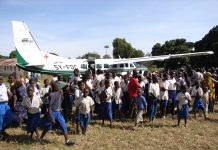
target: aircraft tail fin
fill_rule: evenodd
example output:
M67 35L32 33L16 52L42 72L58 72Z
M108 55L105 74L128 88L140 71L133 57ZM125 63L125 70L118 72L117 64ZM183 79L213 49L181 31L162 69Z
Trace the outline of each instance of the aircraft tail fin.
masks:
M24 22L18 21L12 21L12 26L13 30L14 40L16 51L17 63L20 65L26 65L30 63L30 62L34 62L39 61L40 50L38 46L32 36L28 28Z

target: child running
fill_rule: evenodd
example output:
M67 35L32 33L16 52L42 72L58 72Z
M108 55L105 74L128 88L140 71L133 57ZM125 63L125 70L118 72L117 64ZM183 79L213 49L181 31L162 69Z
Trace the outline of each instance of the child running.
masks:
M54 124L58 124L61 129L63 132L65 140L65 144L68 145L73 145L76 143L70 140L69 140L68 136L67 127L64 119L61 113L61 106L63 97L63 93L61 89L59 87L57 83L53 82L52 84L52 88L54 92L50 93L49 111L49 114L45 120L42 124L44 127L43 126L43 131L40 137L40 142L41 144L45 144L44 140L43 139L47 132L51 129Z

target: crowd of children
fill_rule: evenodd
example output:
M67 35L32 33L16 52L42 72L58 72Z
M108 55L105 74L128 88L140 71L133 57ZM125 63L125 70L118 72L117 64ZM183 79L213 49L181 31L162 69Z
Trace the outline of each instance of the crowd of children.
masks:
M218 70L213 68L206 71L204 69L198 70L190 70L185 71L184 69L156 72L149 72L145 71L144 73L133 70L132 74L128 72L123 77L119 74L107 72L103 73L101 70L97 70L95 75L90 69L84 76L80 75L79 70L75 69L73 75L69 78L64 78L61 76L55 77L50 81L47 79L44 80L44 85L40 86L38 79L33 77L28 80L22 77L17 77L13 74L8 76L8 88L3 81L3 77L0 75L0 140L6 139L8 135L4 130L11 124L15 124L20 125L26 122L27 131L30 135L30 138L38 140L41 144L45 144L44 136L55 124L62 130L66 145L74 145L74 142L69 139L66 121L73 121L76 125L76 133L79 133L79 125L83 135L87 134L87 129L91 119L95 118L102 121L103 126L106 120L110 121L110 127L113 127L112 122L114 118L118 119L127 118L135 118L135 127L140 123L143 124L145 117L148 117L149 122L153 122L159 113L163 120L167 116L171 116L178 119L178 125L180 125L180 120L184 119L186 127L189 112L193 112L195 118L200 109L204 115L205 119L208 118L208 112L214 113L214 103L217 98ZM42 134L39 133L39 128L42 128ZM34 136L36 132L36 139Z

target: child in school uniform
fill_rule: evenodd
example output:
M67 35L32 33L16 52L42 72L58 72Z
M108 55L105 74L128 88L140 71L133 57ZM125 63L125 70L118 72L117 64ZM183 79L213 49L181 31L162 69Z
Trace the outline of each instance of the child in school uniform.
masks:
M157 102L160 96L160 88L158 82L157 76L158 75L154 74L152 76L152 81L149 85L148 90L150 100L149 119L150 122L154 122L153 121L156 116L157 108Z
M83 90L84 90L86 86L85 82L81 81L80 82L79 80L78 85L73 86L75 87L74 90L74 95L75 97L74 104L76 100L80 99L83 95ZM78 135L80 131L79 130L80 118L80 114L79 107L76 107L75 115L76 127L76 132Z
M9 106L8 101L9 103L9 99L8 94L9 96L10 92L7 88L5 84L3 82L3 76L0 76L0 141L5 139L8 135L5 131L5 130L8 126L9 125L13 123L13 114Z
M101 93L106 96L105 97L103 104L104 114L104 116L102 122L103 126L104 124L104 119L108 119L110 122L110 127L112 127L112 99L111 101L112 95L112 90L110 85L110 81L109 80L105 80L105 90ZM103 94L104 93L106 94Z
M168 74L164 73L163 76L163 78L161 82L160 83L160 100L161 100L160 102L161 116L164 120L166 115L166 110L169 97L168 99L168 86L169 88Z
M185 127L186 127L188 116L189 109L189 105L191 101L191 97L189 93L187 91L187 87L185 86L181 86L181 92L177 94L179 95L176 96L177 107L178 111L178 126L180 125L180 121L183 117L185 122Z
M77 100L75 102L75 106L78 107L79 107L80 115L80 126L82 130L82 134L85 135L86 135L86 131L90 121L91 117L90 118L90 113L92 109L92 107L94 104L94 103L93 99L89 96L88 96L90 92L89 88L85 88L83 91L83 96Z
M42 104L42 101L38 96L34 95L34 88L31 86L30 85L27 89L27 96L24 97L21 104L27 111L28 118L27 123L27 133L30 133L30 138L33 139L33 135L35 131L36 134L38 139L40 137L39 132L37 128L39 123L40 117L41 112L40 114L41 109L40 108Z
M196 112L200 110L202 110L205 118L206 120L205 107L202 99L203 93L203 91L200 85L200 82L198 81L196 81L195 86L194 85L192 89L191 96L192 96L194 97L193 108L194 117L196 118Z
M143 113L144 115L147 111L147 103L145 97L141 94L143 93L139 91L138 93L138 97L136 97L134 101L134 105L136 108L136 115L135 126L137 126L140 121L143 126Z
M103 115L102 116L101 102L102 104L100 96L103 91L105 90L104 81L100 81L100 83L96 90L95 91L95 109L98 115L99 119L102 119Z
M113 91L112 89L113 95L113 102L114 112L116 112L119 118L121 117L121 113L122 101L123 93L121 88L120 85L119 81L115 81L114 84Z
M75 143L73 141L69 140L68 135L67 126L64 119L63 115L61 113L61 106L63 98L63 93L62 91L56 82L53 82L52 85L53 92L50 93L49 110L49 114L45 120L42 124L44 125L43 127L43 131L39 139L41 144L45 144L45 143L43 139L47 132L52 128L54 124L58 124L61 129L63 132L65 140L65 144L68 145L74 145Z

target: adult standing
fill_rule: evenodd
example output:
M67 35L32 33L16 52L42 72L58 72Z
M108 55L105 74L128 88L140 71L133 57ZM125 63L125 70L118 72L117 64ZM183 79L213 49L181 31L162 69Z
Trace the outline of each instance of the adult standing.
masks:
M138 73L135 69L133 72L132 78L131 76L128 86L129 101L129 104L130 108L128 108L129 111L131 107L132 108L133 100L138 96L138 92L140 87L140 85L138 81Z

